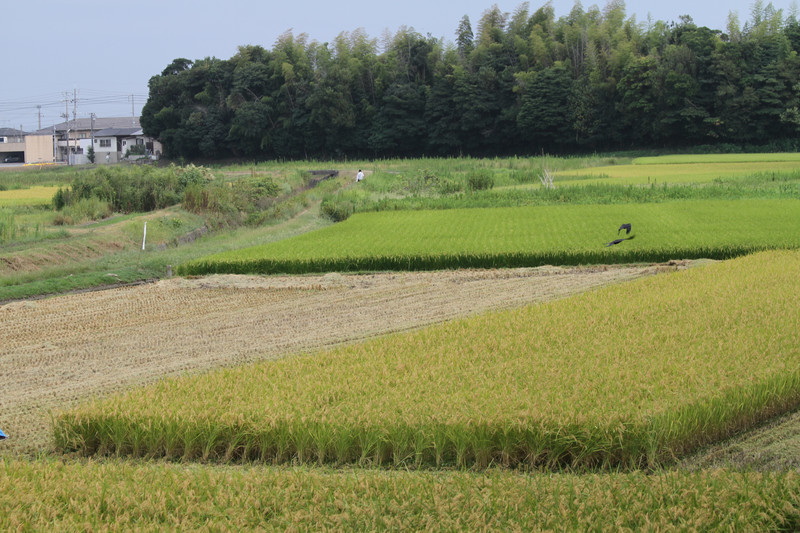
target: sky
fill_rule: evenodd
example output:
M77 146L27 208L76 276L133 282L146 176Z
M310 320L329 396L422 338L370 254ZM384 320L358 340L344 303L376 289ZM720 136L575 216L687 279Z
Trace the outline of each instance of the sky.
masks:
M239 45L260 45L270 50L280 35L290 30L294 35L307 34L309 41L331 42L338 34L363 29L369 37L379 39L404 27L452 42L460 19L467 14L475 30L482 14L496 3L502 11L512 13L524 2L517 0L461 0L457 2L352 0L338 2L314 0L139 0L132 2L89 0L66 2L55 0L25 0L6 3L0 10L0 32L4 48L0 86L0 127L32 131L62 122L66 106L72 115L77 94L77 117L139 116L148 94L148 80L162 71L174 58L200 59L211 56L226 60L236 54ZM723 2L688 0L653 1L626 0L626 14L644 23L648 20L677 21L681 15L689 14L697 25L724 30L729 12L737 13L742 24L750 18L753 0L727 0ZM575 0L552 0L556 18L567 15L575 4ZM771 3L786 14L795 4L795 0L775 0ZM582 1L585 10L594 5L604 8L607 0ZM544 4L545 0L529 1L531 14Z

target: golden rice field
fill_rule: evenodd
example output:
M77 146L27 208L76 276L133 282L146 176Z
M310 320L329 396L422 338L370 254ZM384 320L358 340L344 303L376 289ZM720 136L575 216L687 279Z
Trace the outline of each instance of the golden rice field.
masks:
M791 531L800 526L800 476L793 472L763 474L722 471L582 475L531 475L496 470L484 473L353 470L203 467L157 463L26 461L0 459L0 528L4 531L187 531L422 531Z
M631 163L637 165L662 164L724 163L769 162L791 162L800 163L800 153L788 152L779 152L777 153L727 153L713 154L709 153L699 154L677 154L634 158Z
M153 284L0 305L0 374L3 378L0 411L3 430L13 437L0 443L0 451L34 452L46 448L52 439L49 409L74 404L81 399L155 381L164 376L191 373L345 343L489 310L563 297L600 286L685 267L681 264L674 266L657 266L459 271L290 277L212 276L200 279L173 278Z
M155 385L80 406L56 417L56 436L61 450L207 460L254 460L406 465L418 467L450 465L484 467L494 464L540 467L655 466L800 404L800 251L773 251L585 293L569 299L466 318L412 332L387 336L313 355L228 369L200 376L164 380Z
M0 190L0 207L9 207L29 205L49 205L54 195L59 187L55 186L33 186L29 188L23 189Z
M632 164L560 171L556 173L554 180L556 186L575 184L610 183L626 185L696 183L710 182L716 179L733 179L755 174L776 175L793 172L800 172L800 161L757 161L733 162L717 161L688 163L672 162L650 162L639 164ZM656 161L662 158L651 158Z

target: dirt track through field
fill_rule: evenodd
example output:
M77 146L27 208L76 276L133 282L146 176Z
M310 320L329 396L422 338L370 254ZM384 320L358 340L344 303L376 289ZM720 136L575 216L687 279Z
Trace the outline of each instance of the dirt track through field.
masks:
M508 308L563 297L600 286L690 266L683 263L672 266L519 269L283 277L215 276L198 279L173 278L153 284L32 301L14 302L0 307L0 426L10 438L0 443L0 452L33 453L49 446L49 412L84 399L173 376L308 351L413 328L494 309Z

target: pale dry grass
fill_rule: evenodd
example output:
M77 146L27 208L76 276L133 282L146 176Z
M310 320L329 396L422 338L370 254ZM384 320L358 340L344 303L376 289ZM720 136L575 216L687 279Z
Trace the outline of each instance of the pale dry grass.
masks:
M493 309L500 309L559 298L598 287L691 265L685 262L666 266L570 268L546 267L531 269L458 271L288 277L217 276L195 279L174 278L149 285L57 297L45 300L14 302L0 307L0 374L3 388L0 397L0 426L11 438L2 444L5 450L29 453L45 448L50 438L49 410L74 404L81 399L172 376L285 355L409 329Z

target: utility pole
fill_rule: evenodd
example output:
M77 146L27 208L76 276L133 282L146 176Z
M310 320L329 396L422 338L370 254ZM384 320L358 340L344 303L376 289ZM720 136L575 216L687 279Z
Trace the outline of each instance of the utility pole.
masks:
M66 147L65 151L66 155L66 161L68 165L70 164L69 157L69 134L70 130L69 125L69 112L68 108L69 100L69 96L68 92L65 92L65 113L63 116L65 120L64 124L65 130Z
M132 126L136 127L135 126L135 112L134 99L135 95L133 93L131 96L130 94L132 109Z
M37 105L38 115L38 130L40 130L42 129L41 122L41 105Z
M73 127L76 133L77 133L77 90L74 86L73 93ZM78 143L77 134L76 136L75 144L76 142L75 150L76 155L77 153Z

